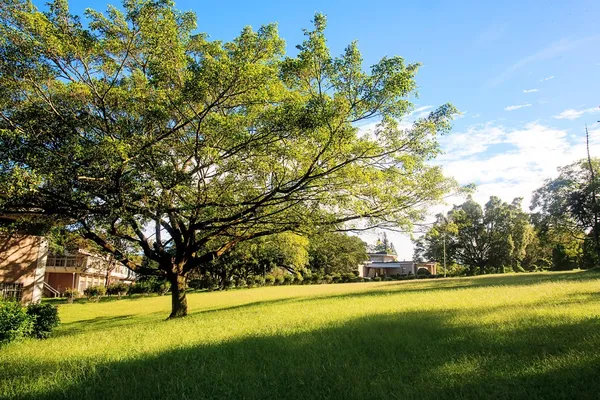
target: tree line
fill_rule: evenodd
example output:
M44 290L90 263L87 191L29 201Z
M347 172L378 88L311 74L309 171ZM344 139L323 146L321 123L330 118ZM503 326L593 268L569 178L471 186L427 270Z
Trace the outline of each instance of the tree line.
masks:
M516 198L510 204L493 195L483 207L470 197L463 203L455 206L445 214L438 214L431 228L415 242L414 256L416 260L434 260L441 264L446 259L447 273L472 275L510 271L519 272L551 269L560 270L579 268L592 268L598 265L600 247L598 241L598 205L595 195L597 188L596 177L600 169L600 160L591 158L581 160L560 168L558 177L546 180L533 194L529 213L522 210L522 198Z

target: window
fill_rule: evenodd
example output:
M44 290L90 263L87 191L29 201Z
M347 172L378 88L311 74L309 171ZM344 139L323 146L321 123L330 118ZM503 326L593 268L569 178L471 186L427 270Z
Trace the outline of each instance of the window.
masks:
M20 301L22 297L23 285L22 283L0 283L0 298L5 300L10 299Z

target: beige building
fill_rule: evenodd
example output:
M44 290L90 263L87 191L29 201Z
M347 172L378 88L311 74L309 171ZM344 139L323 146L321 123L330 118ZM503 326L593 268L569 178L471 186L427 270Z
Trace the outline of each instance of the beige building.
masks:
M25 303L36 302L40 302L43 292L45 268L48 248L47 241L42 237L27 235L10 235L10 236L0 237L0 298L15 298Z
M117 281L132 283L135 279L135 274L121 264L105 256L90 253L81 249L72 254L58 255L48 254L48 243L43 237L28 235L12 235L0 238L0 298L15 298L24 303L39 302L43 296L54 297L61 296L66 289L74 288L81 294L87 287L99 285L103 286Z
M361 266L359 268L359 276L364 277L385 277L401 275L416 275L419 268L425 268L433 275L437 274L436 263L418 263L411 261L398 261L396 255L391 254L373 253L369 253L370 260Z

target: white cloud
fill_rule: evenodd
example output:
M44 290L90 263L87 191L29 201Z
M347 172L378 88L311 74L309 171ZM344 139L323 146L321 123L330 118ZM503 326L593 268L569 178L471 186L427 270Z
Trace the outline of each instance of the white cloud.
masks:
M555 78L554 77L554 76L551 76L544 78L539 81L541 82L547 81Z
M517 61L487 83L489 87L497 86L513 76L515 72L530 64L552 59L557 57L566 52L589 42L599 40L600 36L595 36L574 40L570 39L562 39L556 42L550 44L538 51ZM553 79L553 76L545 79L545 80Z
M522 91L524 92L522 93L530 93L537 92L540 90L538 89L527 89Z
M425 111L434 107L430 105L429 105L427 106L422 106L415 109L407 115L410 116L416 115L417 120L419 118L423 118L429 115L430 111Z
M516 110L522 108L529 107L532 105L530 104L523 104L521 105L516 105L508 106L503 109L506 111L511 111Z
M461 184L475 183L478 189L474 194L474 199L482 204L488 201L493 194L510 203L515 197L523 197L522 206L528 209L533 191L540 187L546 179L558 176L557 168L586 157L585 136L583 130L571 132L534 122L515 128L510 128L492 123L474 125L461 132L454 132L442 137L439 141L446 154L435 159L435 163L442 166L446 175L454 177ZM395 245L400 259L411 259L413 247L408 236L393 232L387 232L390 239ZM590 149L593 154L600 155L600 123L590 124ZM448 200L449 205L433 207L430 211L431 216L449 210L452 204L459 204L465 200L457 196ZM368 235L363 240L376 241L376 235Z
M557 115L554 116L555 119L564 119L573 120L579 118L585 114L591 114L600 112L600 107L596 108L590 108L581 110L569 109L566 110Z

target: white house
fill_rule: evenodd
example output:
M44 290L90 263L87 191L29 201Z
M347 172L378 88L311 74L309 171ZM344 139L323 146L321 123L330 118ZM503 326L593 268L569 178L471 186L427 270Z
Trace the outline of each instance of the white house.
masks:
M415 275L420 267L427 269L430 273L435 275L437 272L436 263L419 263L412 261L398 261L397 256L393 254L375 253L368 253L370 260L359 267L359 276L364 277L373 277L378 276L383 277L399 275Z

